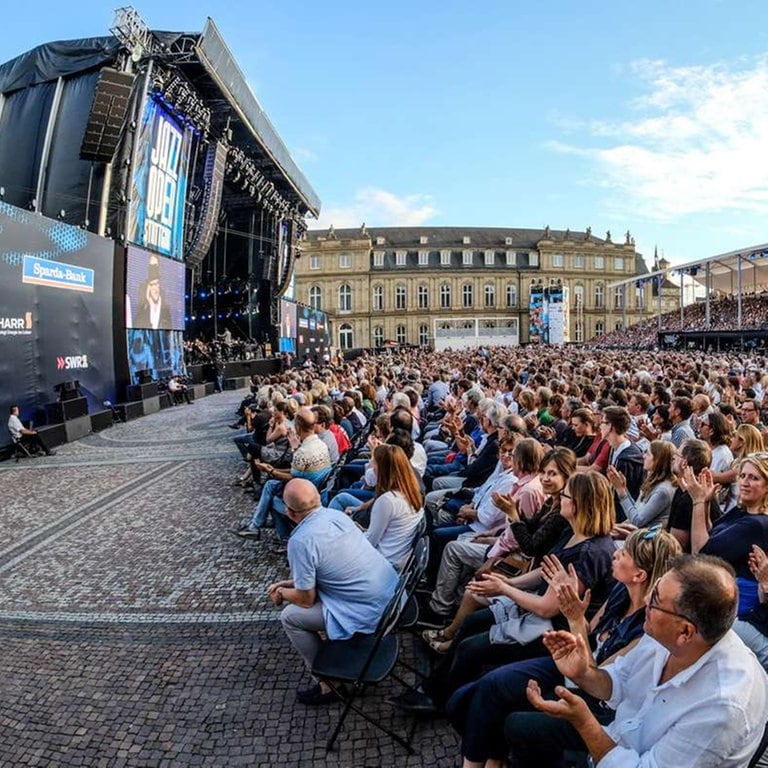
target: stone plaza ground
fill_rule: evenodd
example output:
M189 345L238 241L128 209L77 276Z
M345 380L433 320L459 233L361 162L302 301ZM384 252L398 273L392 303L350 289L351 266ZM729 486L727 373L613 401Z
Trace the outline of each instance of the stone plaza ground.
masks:
M227 392L114 427L60 448L56 457L0 463L0 766L132 766L392 766L454 766L460 763L458 738L443 720L417 724L413 756L355 715L350 715L334 752L326 755L325 739L341 706L312 709L294 703L295 690L308 684L306 672L284 638L276 610L266 598L265 585L287 574L285 557L271 552L269 540L244 542L231 533L251 512L255 500L231 484L242 465L227 426L243 393ZM368 693L363 703L377 718L404 733L411 723L384 701L400 689L394 681Z

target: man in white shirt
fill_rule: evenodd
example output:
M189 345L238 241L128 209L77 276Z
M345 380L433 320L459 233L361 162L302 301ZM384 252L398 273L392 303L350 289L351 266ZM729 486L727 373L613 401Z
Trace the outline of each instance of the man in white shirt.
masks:
M556 701L543 699L537 683L529 681L527 695L534 707L566 723L531 713L514 714L507 720L506 733L521 766L535 765L539 768L557 764L563 748L588 750L597 768L626 768L633 766L740 768L747 765L760 743L768 718L768 678L756 658L731 630L739 598L732 567L715 557L682 555L673 560L671 569L658 580L646 599L645 637L624 656L602 668L596 667L583 639L566 632L548 632L544 639L561 673L587 693L606 702L616 713L615 720L604 729L581 696L560 685L555 689Z
M55 455L56 451L48 448L41 438L36 430L27 428L23 424L19 417L19 409L18 405L12 405L10 409L10 414L7 426L14 443L20 443L28 447L32 447L42 451L48 456Z

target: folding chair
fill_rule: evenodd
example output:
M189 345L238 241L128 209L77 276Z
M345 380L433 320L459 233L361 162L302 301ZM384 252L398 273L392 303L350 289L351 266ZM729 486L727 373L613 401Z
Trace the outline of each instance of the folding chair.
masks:
M32 458L37 454L33 454L27 446L23 443L21 439L16 439L11 435L13 450L13 455L17 464L21 458Z
M354 702L366 687L380 683L391 674L398 660L399 652L399 637L394 631L408 596L407 589L419 581L415 573L420 568L425 568L427 560L423 550L428 550L428 542L414 550L399 579L397 589L381 617L374 634L358 634L346 640L327 641L322 645L313 663L312 674L328 683L344 703L339 719L326 744L328 752L332 749L350 710L355 712L404 747L409 754L414 754L410 742L367 713ZM339 682L349 684L348 690L338 686Z

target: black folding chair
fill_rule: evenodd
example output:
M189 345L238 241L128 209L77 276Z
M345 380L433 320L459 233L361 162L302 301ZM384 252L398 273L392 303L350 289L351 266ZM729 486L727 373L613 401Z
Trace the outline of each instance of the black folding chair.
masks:
M332 749L351 709L356 713L404 747L410 754L414 754L410 742L366 712L355 703L365 688L380 683L392 673L399 657L399 638L395 631L403 608L408 598L408 589L413 587L420 577L415 572L426 567L428 543L424 543L414 550L399 578L397 589L381 617L374 634L357 634L346 640L330 640L323 643L315 658L312 669L312 675L327 682L343 702L344 706L334 729L326 743L327 751ZM348 684L347 688L341 687L339 683Z
M29 448L25 445L21 439L17 439L11 436L12 439L13 453L17 464L21 458L32 458L36 455L31 452Z

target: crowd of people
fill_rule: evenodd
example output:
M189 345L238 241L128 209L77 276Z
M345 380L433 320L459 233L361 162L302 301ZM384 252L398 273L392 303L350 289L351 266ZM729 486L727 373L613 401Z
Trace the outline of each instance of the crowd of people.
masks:
M741 307L741 325L738 318L738 299L733 296L710 299L709 320L707 320L706 303L701 301L685 306L682 318L679 310L666 313L661 316L661 331L673 333L680 331L728 331L741 328L745 330L765 328L768 323L768 302L763 294L748 294L742 296ZM602 335L594 341L602 346L628 346L650 348L656 344L659 327L659 316L654 316L625 329L618 329Z
M595 765L745 766L761 745L768 720L768 467L768 370L760 356L608 349L589 345L567 348L483 348L441 353L412 349L256 380L238 414L236 443L244 462L235 483L254 495L253 515L236 531L243 539L260 538L272 526L273 549L286 554L291 577L268 587L287 636L310 672L321 642L372 632L396 589L399 573L418 537L430 537L430 559L417 594L422 647L433 661L429 675L391 701L399 709L420 714L444 714L461 735L464 767L513 765L561 766L565 755L590 755ZM338 700L331 681L318 679L296 695L301 705L318 706Z

